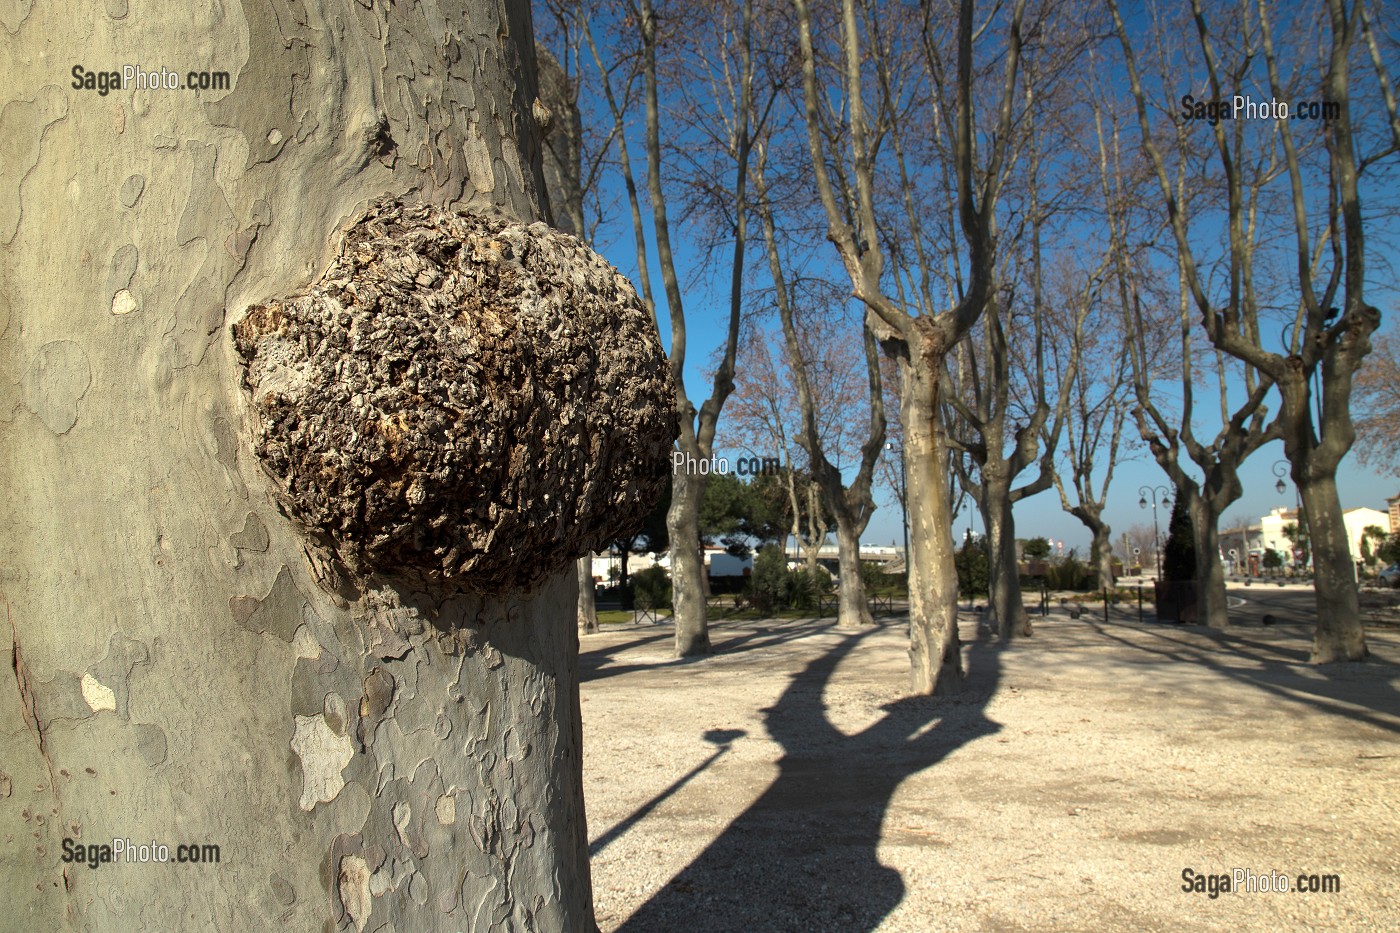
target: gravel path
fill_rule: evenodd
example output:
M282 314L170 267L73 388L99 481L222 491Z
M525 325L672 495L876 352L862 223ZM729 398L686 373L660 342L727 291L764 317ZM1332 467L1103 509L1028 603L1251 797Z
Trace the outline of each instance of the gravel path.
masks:
M1246 610L1231 635L1220 637L1195 627L1143 624L1050 614L1031 640L1007 650L968 643L969 690L956 700L906 699L906 628L898 619L850 636L825 621L733 623L715 627L716 655L701 661L673 661L668 626L635 627L586 637L583 646L585 765L598 919L604 933L812 931L1185 930L1400 929L1395 885L1400 834L1400 630L1378 627L1369 633L1374 662L1318 668L1305 664L1311 631L1297 622L1262 627ZM1181 889L1185 869L1208 875L1234 872L1337 875L1339 893L1187 893ZM965 644L976 638L975 622L962 626Z

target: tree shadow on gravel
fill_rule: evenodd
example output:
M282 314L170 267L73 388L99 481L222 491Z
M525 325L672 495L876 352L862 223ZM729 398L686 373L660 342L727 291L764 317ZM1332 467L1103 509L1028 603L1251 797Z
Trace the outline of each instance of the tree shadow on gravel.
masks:
M585 645L580 652L580 677L583 683L626 674L703 663L714 656L732 654L740 651L772 647L835 628L835 621L787 620L773 620L729 634L711 629L712 645L710 654L683 658L673 658L664 662L613 663L616 657L645 644L669 644L674 638L674 632L669 626L661 633L644 635L626 642L590 648Z
M906 889L901 874L878 861L877 848L889 803L903 780L934 765L963 745L1001 729L983 713L1000 677L999 647L982 637L969 650L967 686L963 694L952 699L904 698L882 707L884 715L863 731L849 736L834 728L824 714L823 693L839 663L874 630L849 635L797 673L777 703L765 711L766 730L783 748L779 774L770 787L711 844L618 928L621 933L740 931L745 933L873 930L903 899Z
M1400 665L1374 655L1365 661L1308 665L1311 626L1297 633L1300 643L1292 644L1265 641L1234 628L1223 632L1192 626L1188 635L1133 626L1134 631L1146 634L1161 645L1156 647L1125 637L1096 621L1089 625L1106 639L1136 652L1188 664L1198 664L1218 674L1286 700L1392 732L1400 732L1397 722L1354 708L1348 703L1390 716L1400 716L1400 691L1393 685ZM1232 657L1259 665L1255 667L1231 664L1225 659ZM1208 639L1208 646L1191 639Z

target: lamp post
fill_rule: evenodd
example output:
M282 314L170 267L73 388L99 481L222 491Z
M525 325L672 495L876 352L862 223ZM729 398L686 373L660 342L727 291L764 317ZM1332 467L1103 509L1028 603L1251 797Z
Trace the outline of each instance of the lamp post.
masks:
M1154 560L1156 571L1156 578L1160 583L1161 577L1161 548L1158 515L1159 495L1164 503L1172 494L1166 486L1145 486L1139 489L1140 495L1139 507L1145 509L1149 503L1149 496L1153 512L1154 530Z
M1274 462L1272 466L1272 473L1278 478L1275 487L1279 495L1285 494L1287 487L1284 477L1289 475L1291 468L1290 462L1285 459ZM1301 503L1301 493L1295 482L1295 522L1297 541L1301 541L1304 533L1303 518ZM1296 555L1290 553L1290 561L1296 560Z
M910 561L909 554L909 532L907 508L907 471L903 447L888 441L885 445L885 449L891 451L898 451L900 459L901 473L901 483L899 491L899 498L901 506L904 546L903 556L905 564L906 590L908 585Z

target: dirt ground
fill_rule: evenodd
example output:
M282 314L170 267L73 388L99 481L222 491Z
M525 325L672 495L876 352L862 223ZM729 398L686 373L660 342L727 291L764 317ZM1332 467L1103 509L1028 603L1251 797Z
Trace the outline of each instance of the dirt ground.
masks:
M722 623L712 631L717 653L702 661L675 662L669 625L633 627L586 637L582 645L585 770L598 918L604 932L808 931L1197 930L1400 930L1400 741L1400 630L1376 625L1367 633L1374 659L1361 665L1308 666L1309 625L1284 613L1268 628L1247 604L1227 637L1195 627L1138 623L1135 610L1105 624L1101 615L1038 617L1035 638L1006 650L978 640L975 616L962 623L970 688L956 700L905 699L907 627L899 617L852 636L836 631L831 620ZM1339 893L1185 893L1183 869L1206 875L1231 874L1238 868L1260 876L1336 875Z

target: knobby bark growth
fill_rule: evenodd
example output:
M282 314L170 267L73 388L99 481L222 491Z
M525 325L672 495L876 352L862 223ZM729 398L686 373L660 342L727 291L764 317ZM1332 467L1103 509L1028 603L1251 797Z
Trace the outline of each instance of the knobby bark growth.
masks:
M307 289L337 250L336 233L384 194L528 224L540 217L540 157L530 16L525 4L448 3L433 15L418 7L309 0L292 17L265 3L154 19L117 5L48 2L7 17L0 69L7 153L0 212L0 275L9 285L0 306L0 480L7 491L0 527L11 690L0 691L6 797L0 804L29 823L0 844L0 901L30 929L54 929L594 929L582 792L573 552L531 589L486 596L433 577L467 559L442 550L435 574L378 576L379 542L369 536L355 573L286 518L252 448L253 418L227 326L247 308ZM89 94L56 83L46 49L76 25L96 48L133 48L174 61L197 46L234 76L229 92ZM191 890L158 866L89 868L60 862L62 839L216 843L224 855ZM387 442L380 466L324 463L384 498L366 502L392 518L435 496L436 466L396 489L391 440L418 436L384 410L369 430ZM549 442L524 433L498 451L510 463L535 461ZM386 549L438 553L433 518ZM385 367L389 394L401 393L408 368ZM82 235L62 236L77 209L86 217ZM485 394L521 392L521 384L479 384ZM567 538L575 516L562 510L555 531ZM367 390L364 411L385 401Z

